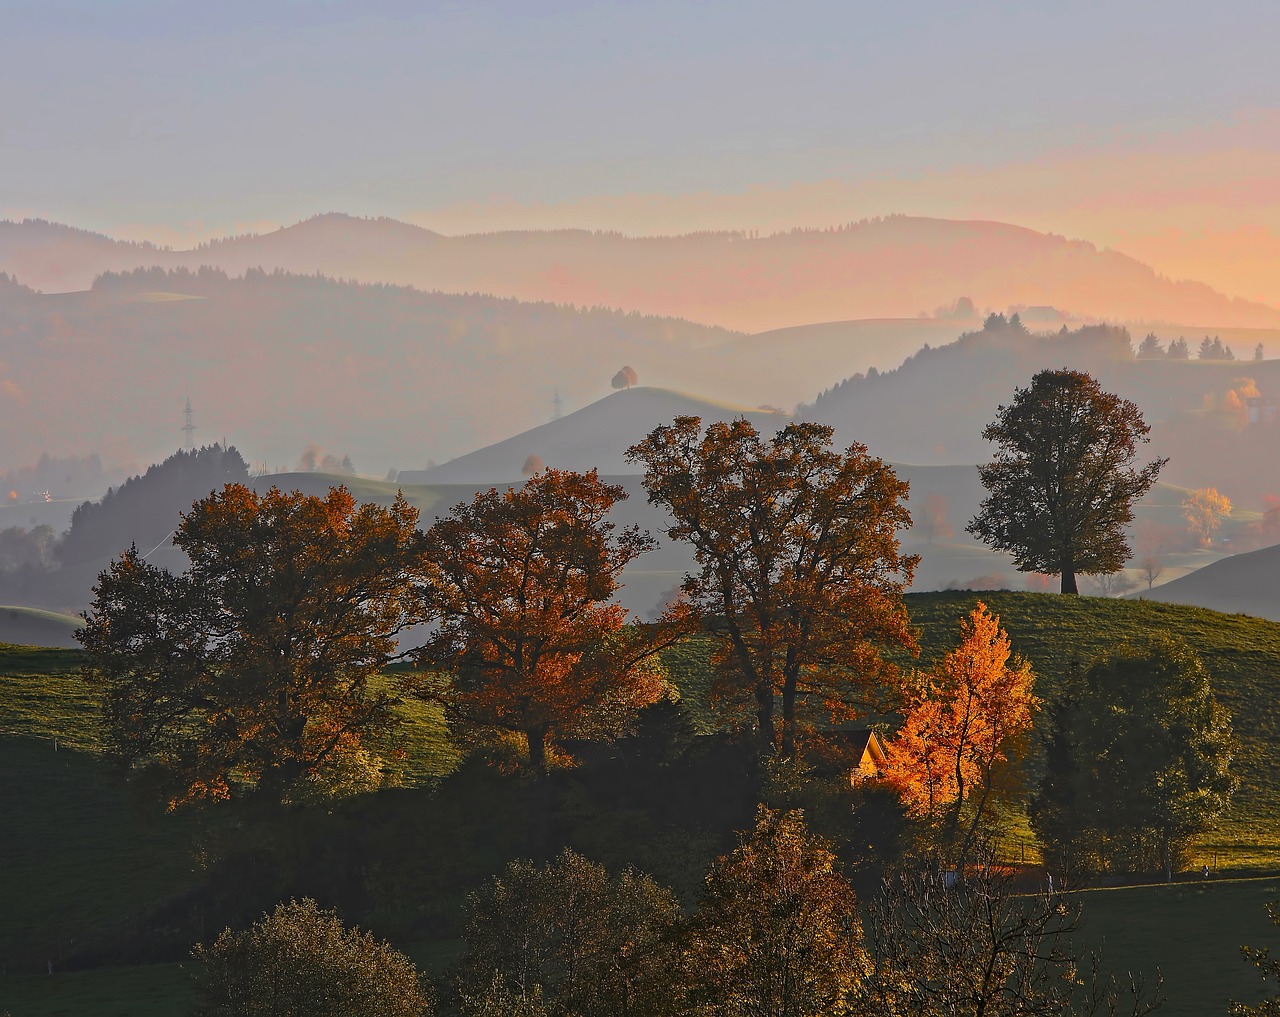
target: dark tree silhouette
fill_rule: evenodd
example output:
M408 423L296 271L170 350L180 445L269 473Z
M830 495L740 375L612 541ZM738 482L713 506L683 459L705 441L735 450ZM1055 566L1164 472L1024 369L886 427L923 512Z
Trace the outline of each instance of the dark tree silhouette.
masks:
M1138 359L1144 359L1159 358L1164 356L1164 350L1157 336L1153 333L1148 333L1144 338L1139 347L1137 353Z
M626 389L635 386L638 382L638 376L634 369L629 366L623 366L614 376L611 382L612 387L616 390Z
M1093 575L1118 571L1132 554L1123 529L1132 519L1132 503L1152 487L1166 459L1158 459L1139 470L1130 468L1150 430L1135 404L1103 390L1093 378L1081 372L1064 369L1043 371L1034 376L1029 388L1016 390L1012 404L999 407L997 419L984 430L983 437L999 446L994 461L980 468L981 479L988 492L979 513L966 529L994 548L1012 553L1018 571L1060 575L1062 593L1077 594L1077 574Z
M200 501L182 519L173 541L190 559L190 568L178 575L147 563L134 547L99 575L93 606L77 636L88 653L87 673L104 694L108 748L122 764L155 772L168 792L171 807L199 798L220 799L251 788L261 788L275 801L292 800L337 782L349 782L353 769L376 763L365 751L366 738L394 727L393 697L372 683L397 651L395 636L414 620L418 512L399 497L390 507L357 503L343 487L322 498L272 489L261 495L242 485L232 484Z

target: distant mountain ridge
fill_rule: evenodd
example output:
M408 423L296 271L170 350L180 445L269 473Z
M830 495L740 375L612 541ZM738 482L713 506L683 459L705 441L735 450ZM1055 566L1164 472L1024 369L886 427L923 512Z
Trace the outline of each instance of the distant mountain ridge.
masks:
M1280 327L1280 308L1228 297L1201 283L1165 279L1143 263L1118 252L1004 223L950 220L895 215L824 230L801 230L762 236L727 231L643 238L582 230L503 232L450 236L391 219L363 219L331 212L270 233L218 239L184 251L116 241L101 235L38 220L0 223L0 269L43 291L85 290L99 273L143 267L216 267L235 275L256 267L461 293L486 293L524 300L622 308L754 332L824 321L909 317L967 295L981 306L1047 305L1110 320L1172 321L1223 327Z

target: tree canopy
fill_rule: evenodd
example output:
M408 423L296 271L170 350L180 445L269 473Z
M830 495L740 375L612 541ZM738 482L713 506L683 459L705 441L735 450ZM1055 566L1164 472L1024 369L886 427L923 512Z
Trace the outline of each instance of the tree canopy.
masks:
M195 1017L427 1017L435 1013L431 989L408 957L366 932L346 928L335 912L321 910L313 899L280 904L248 929L236 933L227 927L210 946L197 945L194 952Z
M427 530L424 545L429 578L426 613L438 625L417 654L423 673L416 681L419 695L444 703L452 726L461 734L512 733L522 740L532 768L545 767L547 747L558 738L618 734L637 712L667 694L654 654L684 633L679 607L652 625L627 624L626 610L612 601L623 568L654 544L651 537L634 526L617 532L606 515L626 491L601 481L595 471L585 474L548 469L531 477L521 489L481 492L469 503L459 504Z
M676 895L632 868L611 879L605 868L565 848L555 860L541 867L523 859L509 862L503 873L470 898L470 913L465 935L469 949L458 968L465 1012L471 1014L535 1012L557 1017L651 1017L678 1012L679 991L677 945L673 932L683 916Z
M1142 642L1119 645L1093 663L1074 687L1067 689L1055 709L1055 729L1047 750L1044 777L1030 809L1033 827L1062 864L1070 868L1134 871L1172 870L1179 864L1192 837L1211 828L1228 806L1238 782L1230 770L1236 750L1229 715L1213 695L1208 674L1198 655L1181 640L1158 634Z
M708 873L699 910L691 924L688 947L690 968L696 975L695 997L704 995L712 1005L707 1012L762 1017L838 1017L861 1013L853 998L869 971L854 890L842 873L830 845L808 831L801 811L779 812L760 807L754 829L742 837L737 849L715 861Z
M657 428L627 452L629 461L643 463L649 500L673 514L668 536L691 543L700 571L685 578L684 593L706 616L721 644L716 658L721 667L713 693L722 707L737 714L752 708L761 744L788 757L795 753L801 733L814 738L816 719L850 720L895 670L878 653L883 644L915 649L902 596L920 559L902 554L897 532L911 525L904 502L909 486L861 444L840 452L832 449L833 428L815 423L793 423L766 441L747 419L711 423L704 431L699 417L683 416Z
M1011 656L1010 639L981 600L962 624L960 645L949 651L938 665L918 676L902 726L887 746L886 780L897 790L911 812L941 824L945 836L965 859L979 832L1005 762L1032 725L1032 711L1040 704L1033 692L1034 676L1027 661ZM960 823L967 806L968 816L962 836Z
M1123 529L1132 519L1132 503L1151 489L1167 459L1157 459L1138 470L1131 467L1150 430L1134 403L1102 390L1096 380L1082 372L1064 369L1042 371L1034 376L1028 388L1016 390L1012 404L998 408L997 419L983 431L983 438L998 445L994 460L979 469L987 493L977 516L966 529L994 548L1012 553L1017 570L1060 576L1062 593L1078 593L1077 576L1117 572L1132 554Z
M230 797L236 788L268 787L275 798L287 798L366 759L365 741L394 726L393 697L371 683L396 651L395 636L415 618L416 511L399 497L390 508L357 503L345 488L334 488L323 498L272 489L263 495L236 483L197 502L181 520L173 542L189 557L190 567L179 575L150 565L134 547L100 573L92 607L78 636L88 653L88 672L103 690L109 750L125 764L158 772L174 806L193 799Z

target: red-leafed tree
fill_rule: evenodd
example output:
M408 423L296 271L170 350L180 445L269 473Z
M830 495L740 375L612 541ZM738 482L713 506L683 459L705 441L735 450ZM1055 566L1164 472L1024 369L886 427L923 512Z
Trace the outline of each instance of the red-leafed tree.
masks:
M627 451L630 461L643 463L650 501L671 511L670 537L691 543L699 570L685 578L685 594L714 622L720 670L713 692L722 706L739 715L752 712L763 748L792 757L801 741L818 737L819 722L852 720L895 672L878 652L883 645L915 649L902 598L919 558L901 554L898 532L911 524L903 503L909 486L859 444L841 452L832 448L832 428L814 423L790 424L766 441L747 419L711 423L704 431L699 417L678 417Z
M668 691L654 655L684 634L686 612L678 607L654 625L628 623L626 610L612 602L623 568L654 544L651 537L634 526L618 532L606 516L625 490L601 481L595 471L585 474L548 469L531 477L521 489L482 492L437 521L425 534L425 556L431 578L426 587L426 614L438 625L417 656L425 673L417 679L419 695L443 703L454 730L484 737L505 733L519 737L535 770L546 767L548 748L562 737L608 737L623 731L639 709L661 699Z
M237 483L196 503L180 523L173 540L192 563L181 575L153 566L132 548L99 576L92 607L78 636L88 654L88 673L104 694L109 751L128 766L156 773L174 805L260 788L279 800L307 793L315 784L344 780L351 768L369 761L364 743L394 726L393 697L372 682L397 651L396 635L414 621L417 604L417 511L400 498L389 508L357 502L345 488L334 488L323 498L273 488L263 495Z

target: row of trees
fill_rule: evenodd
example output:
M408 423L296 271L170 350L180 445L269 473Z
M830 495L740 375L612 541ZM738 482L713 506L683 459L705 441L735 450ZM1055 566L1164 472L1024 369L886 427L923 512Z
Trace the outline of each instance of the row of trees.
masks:
M1087 964L1073 941L1080 913L1060 894L1029 900L1012 894L1009 877L983 859L961 882L949 883L935 870L910 866L888 876L865 917L830 845L807 830L802 813L760 809L753 829L709 868L698 908L686 916L672 892L632 869L615 876L569 849L544 866L516 860L471 898L465 952L446 988L449 1005L467 1017L765 1017L927 1017L1150 1013L1160 994L1101 975L1097 957ZM197 1014L208 1017L306 1013L310 1017L422 1017L434 1011L434 991L406 957L366 933L345 929L337 915L306 901L284 904L244 932L224 931L210 946L194 950Z
M697 417L679 417L631 447L627 457L642 467L650 501L671 513L668 535L692 545L698 569L685 578L682 598L653 624L631 624L613 600L623 569L653 545L636 527L618 532L607 513L626 493L595 475L544 469L518 490L482 492L422 531L409 504L360 505L341 487L323 499L229 484L183 515L173 540L192 564L181 576L156 567L133 548L101 575L81 638L106 695L111 747L122 761L169 778L171 803L230 796L235 786L272 788L284 800L304 782L323 785L376 777L376 760L366 746L394 726L393 693L377 678L397 653L397 637L411 626L429 624L431 633L412 653L419 672L407 690L444 704L456 734L484 741L514 738L536 771L567 738L615 736L645 706L669 694L654 658L661 649L704 623L717 640L713 699L729 723L755 728L761 747L789 759L833 725L884 707L896 673L883 649L916 650L902 598L919 559L902 553L897 533L910 525L904 482L860 444L835 452L829 426L793 423L766 439L745 419L703 426ZM1113 573L1129 554L1122 527L1164 463L1129 467L1148 431L1134 405L1102 391L1089 376L1066 370L1039 373L985 432L1001 449L981 474L990 493L970 530L1013 554L1020 570L1061 574L1063 592L1075 592L1076 573Z
M1138 347L1137 354L1138 359L1156 359L1161 358L1187 360L1190 355L1190 348L1185 338L1181 337L1171 340L1166 351L1155 333L1148 333ZM1222 360L1233 361L1237 359L1229 345L1225 345L1217 335L1211 338L1206 335L1201 341L1197 349L1197 358L1204 360ZM1253 360L1258 361L1264 360L1264 348L1260 342L1254 349Z
M669 508L675 520L670 535L691 542L701 570L686 579L683 598L653 624L632 624L612 601L622 570L653 543L635 528L618 531L606 516L624 491L589 474L544 470L518 490L482 492L421 532L415 511L401 498L388 507L360 505L341 487L320 498L229 484L183 515L173 540L192 564L179 576L153 565L133 548L101 575L81 637L105 694L111 747L119 760L162 777L173 803L230 796L237 787L270 788L280 800L377 765L367 748L394 726L392 691L377 678L397 655L396 638L413 625L432 625L426 640L410 652L418 671L405 685L409 692L444 703L456 733L482 741L514 737L535 770L544 766L553 747L576 737L608 737L627 727L637 710L670 693L653 658L706 619L718 639L716 697L729 721L756 728L762 748L791 756L821 725L849 718L894 672L878 652L884 644L915 648L901 597L917 559L900 554L896 531L908 525L905 484L861 446L835 453L829 427L791 424L766 441L745 420L703 428L695 417L656 430L629 453L645 466L650 499Z

